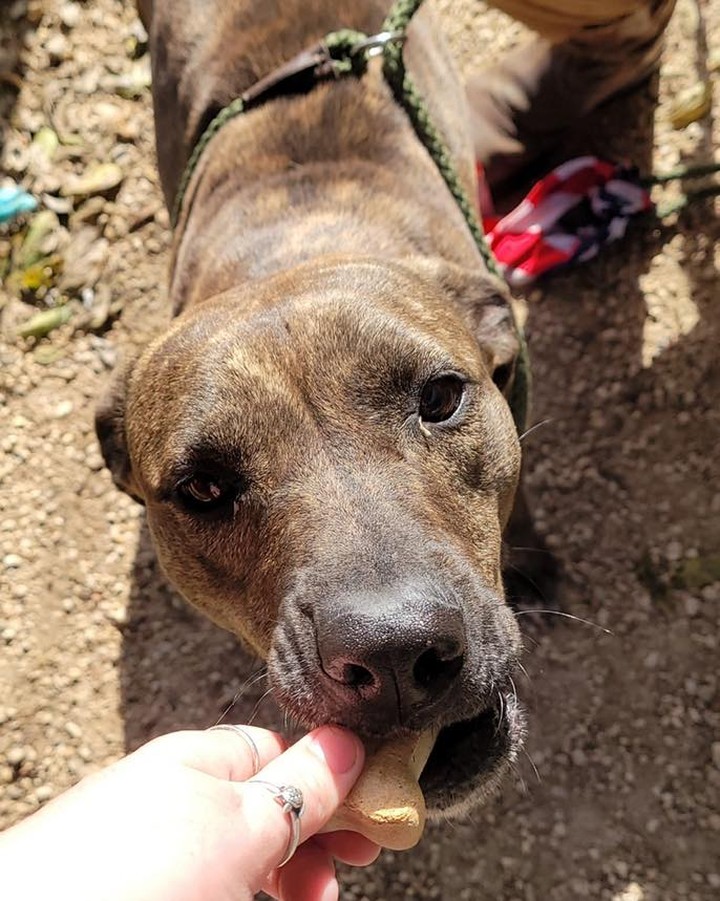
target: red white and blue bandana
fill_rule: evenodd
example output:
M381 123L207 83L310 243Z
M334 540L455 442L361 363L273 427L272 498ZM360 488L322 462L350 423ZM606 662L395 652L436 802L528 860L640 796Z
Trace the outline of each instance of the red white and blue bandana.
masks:
M585 156L565 162L535 184L523 201L510 213L501 217L491 215L488 203L489 196L480 165L478 170L483 221L488 243L506 280L513 286L523 286L556 269L591 259L597 255L601 247L623 237L631 217L652 209L653 205L647 190L641 186L637 171L632 168L607 162L592 156Z

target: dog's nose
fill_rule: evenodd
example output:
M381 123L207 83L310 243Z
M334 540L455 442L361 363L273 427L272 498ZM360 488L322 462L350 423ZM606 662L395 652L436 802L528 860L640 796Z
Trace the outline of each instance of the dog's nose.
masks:
M416 591L401 590L354 594L318 606L313 615L318 650L323 670L354 709L355 716L365 717L368 728L392 728L397 725L422 727L452 687L463 667L466 644L465 626L461 610L444 602L418 598Z

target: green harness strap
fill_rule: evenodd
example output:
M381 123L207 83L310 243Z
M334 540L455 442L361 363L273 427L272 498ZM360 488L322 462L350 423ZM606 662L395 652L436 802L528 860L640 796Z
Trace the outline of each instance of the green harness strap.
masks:
M403 53L403 44L399 41L389 41L383 50L383 72L397 102L406 112L419 138L435 163L464 216L482 258L490 272L501 277L494 257L485 239L484 233L460 181L457 171L445 142L432 121L427 106L405 67ZM412 17L424 0L397 0L383 25L383 31L392 33L397 32L404 34Z
M330 56L328 73L334 77L361 76L365 73L370 56L381 46L383 58L383 74L397 102L405 111L419 139L430 155L462 212L486 268L494 275L502 277L474 209L462 185L447 145L433 123L426 105L404 65L403 50L407 27L424 0L396 0L383 24L382 41L376 42L363 33L349 29L338 30L326 36L321 45ZM239 97L226 106L210 123L196 144L181 178L171 216L172 226L177 224L191 178L204 151L211 140L227 122L246 111L249 105L243 97ZM527 346L522 329L513 315L514 326L520 347L508 400L518 433L522 434L526 426L530 391L530 370Z

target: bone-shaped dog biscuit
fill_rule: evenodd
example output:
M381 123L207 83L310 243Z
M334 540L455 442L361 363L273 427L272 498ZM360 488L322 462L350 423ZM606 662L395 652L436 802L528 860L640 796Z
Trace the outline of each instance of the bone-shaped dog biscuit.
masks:
M423 833L426 817L425 801L418 780L432 750L437 732L428 731L418 735L383 744L368 756L362 774L344 803L327 826L327 830L348 830L360 833L373 842L392 850L406 850L417 844Z

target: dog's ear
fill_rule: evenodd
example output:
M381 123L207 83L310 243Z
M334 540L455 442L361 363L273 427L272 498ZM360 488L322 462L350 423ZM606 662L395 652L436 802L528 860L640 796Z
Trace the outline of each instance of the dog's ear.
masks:
M127 360L114 372L109 386L97 407L95 417L95 428L105 462L116 485L140 503L144 502L133 474L128 450L125 423L125 414L128 385L132 369L132 360Z
M520 338L513 315L509 290L505 282L485 271L475 272L441 259L422 259L415 270L438 283L449 299L456 307L476 339L487 360L493 379L498 387L508 398L511 394L516 373L516 366L521 349Z

